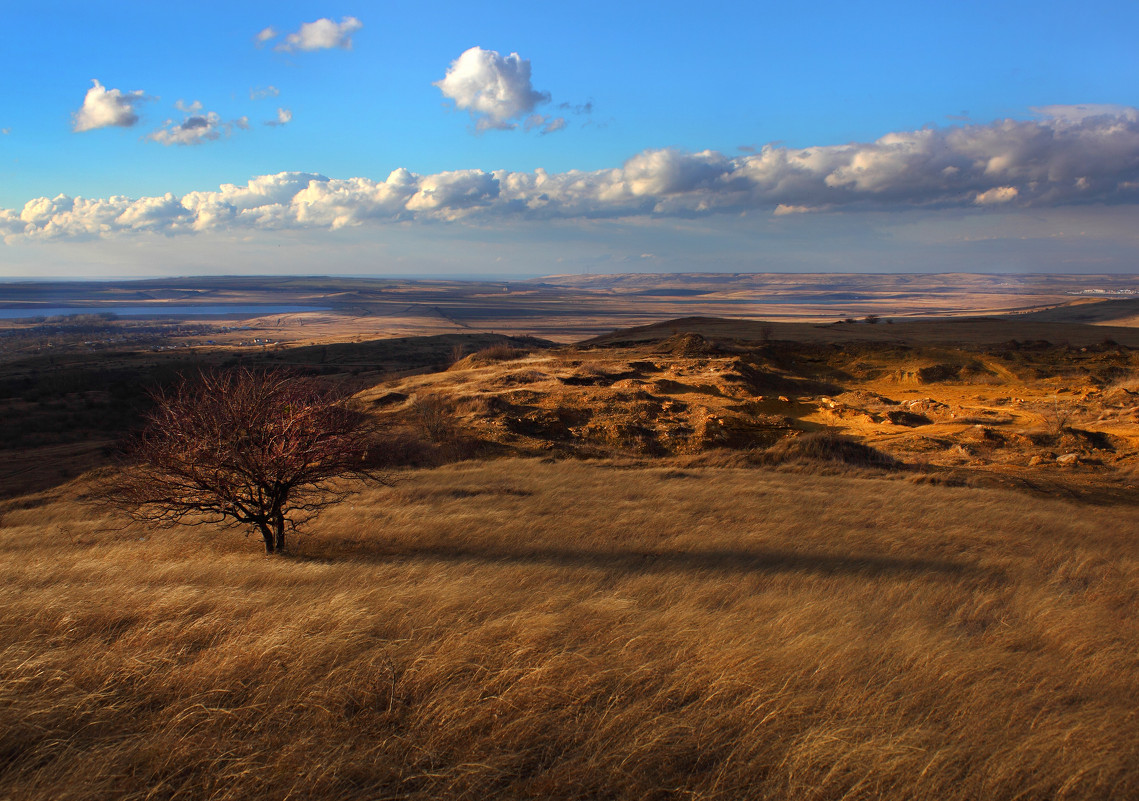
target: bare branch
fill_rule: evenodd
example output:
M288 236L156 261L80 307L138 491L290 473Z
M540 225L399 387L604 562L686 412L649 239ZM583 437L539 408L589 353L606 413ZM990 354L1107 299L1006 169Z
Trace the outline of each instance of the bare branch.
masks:
M104 491L104 497L138 520L165 525L206 523L249 526L262 535L268 554L284 547L286 531L315 517L321 510L345 498L353 481L387 482L384 474L372 468L376 461L372 421L346 394L311 378L283 371L239 369L199 373L195 380L184 380L171 389L153 393L154 406L144 429L129 446L129 462Z

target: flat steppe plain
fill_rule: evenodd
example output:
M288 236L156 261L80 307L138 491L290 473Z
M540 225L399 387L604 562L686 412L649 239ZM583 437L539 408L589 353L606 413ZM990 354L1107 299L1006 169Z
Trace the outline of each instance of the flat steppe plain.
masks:
M621 328L692 316L787 322L830 322L872 314L895 320L1018 313L1125 297L1139 302L1139 282L1134 275L1071 276L1059 275L981 275L964 273L929 275L747 274L637 274L610 276L556 276L524 281L464 281L340 278L265 278L207 277L118 282L0 283L0 316L22 312L33 318L41 308L67 306L106 309L152 305L158 313L165 307L237 305L310 306L323 311L229 315L217 320L209 334L171 332L175 342L249 344L255 339L298 345L388 337L482 333L534 336L566 344ZM1117 317L1131 325L1139 315L1139 308L1116 306L1095 322L1111 325ZM0 319L0 330L26 327L26 323Z

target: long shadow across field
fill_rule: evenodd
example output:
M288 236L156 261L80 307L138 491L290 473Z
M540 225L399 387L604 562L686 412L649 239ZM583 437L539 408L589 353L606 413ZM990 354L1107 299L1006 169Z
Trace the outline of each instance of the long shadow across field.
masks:
M435 545L384 548L361 543L344 543L345 551L327 554L309 554L300 557L323 562L369 561L382 562L432 561L436 562L537 565L568 568L583 568L622 573L674 573L767 574L790 573L869 576L918 575L941 579L969 577L1001 581L1005 578L1002 572L950 560L912 558L873 554L834 554L752 549L717 549L697 551L609 550L563 548L547 546L516 548L491 545L481 546Z

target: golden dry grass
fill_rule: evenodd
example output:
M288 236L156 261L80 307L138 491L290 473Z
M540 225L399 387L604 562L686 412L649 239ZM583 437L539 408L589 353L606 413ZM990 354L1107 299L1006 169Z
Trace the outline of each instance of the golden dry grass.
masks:
M490 798L1117 799L1139 796L1139 607L1138 509L1081 507L1006 492L720 468L658 468L530 461L463 464L410 474L397 487L369 489L329 513L289 558L266 558L236 532L105 530L109 522L61 494L0 506L0 799Z

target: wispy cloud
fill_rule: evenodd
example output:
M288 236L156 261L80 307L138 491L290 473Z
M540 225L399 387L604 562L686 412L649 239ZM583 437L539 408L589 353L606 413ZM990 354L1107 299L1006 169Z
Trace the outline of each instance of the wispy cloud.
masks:
M254 38L254 40L258 47L262 47L269 41L277 37L280 33L274 27L269 26L262 29Z
M558 109L564 111L577 115L587 115L592 114L593 108L592 100L582 104L573 104L566 102L558 103Z
M352 35L363 27L363 23L355 17L345 16L339 23L327 18L322 18L312 22L302 24L297 32L288 34L283 41L276 46L276 50L285 52L308 51L337 48L352 49ZM259 37L272 30L272 38L278 34L270 28L266 28Z
M568 121L563 117L554 117L547 115L533 114L525 119L525 129L528 131L536 129L542 136L551 133L562 130L566 127Z
M456 108L468 111L476 124L476 130L501 129L513 129L520 118L532 113L538 104L549 102L550 94L535 90L531 84L531 62L514 52L505 57L496 51L483 49L475 46L462 53L449 67L443 79L434 83L445 97L453 101Z
M169 118L161 128L150 133L147 138L166 146L177 145L195 145L219 139L222 135L229 135L234 128L249 129L248 117L243 116L235 120L225 121L215 112L202 112L202 104L197 101L187 104L180 99L174 106L186 115L180 123Z
M258 100L270 97L277 97L280 93L278 87L269 84L268 86L251 88L249 94L250 100Z
M335 180L312 173L283 173L255 178L244 186L227 184L216 190L133 200L122 197L94 200L64 196L32 199L21 210L0 210L0 235L21 238L105 236L142 230L175 233L236 229L339 228L367 223L471 220L490 225L497 220L686 217L753 211L777 215L857 210L972 209L981 214L992 208L1043 208L1081 204L1139 204L1139 113L1136 109L1064 106L1040 109L1041 118L891 133L873 142L801 148L770 146L730 158L713 150L694 153L668 149L644 151L614 169L559 173L461 170L421 176L400 168L381 181L360 177ZM188 118L162 135L173 144L219 135L222 123L191 104Z
M135 107L149 99L142 90L123 92L118 89L107 89L97 80L92 80L93 86L87 91L82 106L73 115L73 131L82 132L111 126L130 127L140 121Z
M277 118L274 120L265 121L264 125L274 127L283 126L291 122L293 115L290 109L282 108L278 108L277 113Z

